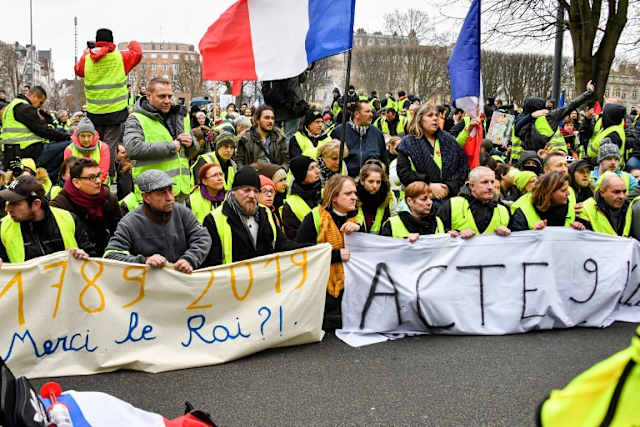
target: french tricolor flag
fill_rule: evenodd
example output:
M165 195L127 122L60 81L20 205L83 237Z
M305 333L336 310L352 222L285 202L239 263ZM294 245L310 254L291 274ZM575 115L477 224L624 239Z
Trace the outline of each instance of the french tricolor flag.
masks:
M71 390L63 393L56 400L65 404L69 410L73 427L102 427L125 426L148 427L205 427L211 425L201 421L192 415L187 415L170 420L158 414L139 409L126 402L108 394L97 392L79 392ZM51 403L50 399L40 398L47 409Z
M351 49L355 6L355 0L239 0L227 9L209 28L199 43L199 49L202 56L202 75L205 80L222 81L260 81L284 79L299 75L314 61Z

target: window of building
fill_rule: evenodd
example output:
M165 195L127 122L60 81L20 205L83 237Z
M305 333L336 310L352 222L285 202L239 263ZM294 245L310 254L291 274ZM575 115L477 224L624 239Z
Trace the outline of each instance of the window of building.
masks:
M151 56L152 59L156 59L157 58L157 54L156 53L152 53Z
M637 91L634 89L632 92L632 98L635 99L637 98Z
M152 43L151 45L151 49L154 50L156 50L156 46L155 43Z
M608 98L609 94L609 89L606 89L605 92L605 96L607 96Z
M174 54L173 57L174 60L178 60L180 57L180 55L178 54Z
M168 70L168 64L162 64L162 70L163 72L167 72Z
M164 59L168 59L169 55L167 54L162 54L162 58Z
M157 70L157 64L153 63L152 65L151 63L151 70L152 72L156 72Z
M616 88L615 91L615 97L619 97L621 96L620 93L621 93L620 88Z
M180 64L178 63L173 63L172 66L173 73L179 73L180 68Z
M621 97L623 99L627 98L626 97L626 92L622 92Z

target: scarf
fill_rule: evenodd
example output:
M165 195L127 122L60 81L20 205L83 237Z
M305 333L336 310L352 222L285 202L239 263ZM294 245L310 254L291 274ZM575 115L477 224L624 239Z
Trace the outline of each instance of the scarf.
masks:
M441 182L448 162L445 161L443 146L443 141L439 139L442 156L442 172L433 159L433 148L427 139L424 137L420 139L412 138L404 139L398 147L397 151L399 151L410 157L417 171L421 173L425 173L429 182ZM437 132L436 139L439 136Z
M351 120L349 120L348 125L362 138L364 138L368 130L370 125L360 126L362 125L357 125Z
M87 212L90 221L99 222L103 222L103 213L102 208L105 200L107 188L103 185L101 188L99 193L95 195L89 195L83 192L82 192L73 185L72 180L67 180L64 186L65 191L69 197L72 203L80 207Z
M542 220L547 220L547 226L557 226L564 227L568 211L568 204L563 205L553 206L546 211L542 211L535 209Z
M319 155L317 162L321 172L321 182L323 187L331 176L338 172L333 171L327 167L322 157L320 156Z
M434 234L437 226L436 215L433 210L427 215L419 218L415 217L412 213L408 212L399 212L398 214L407 229L410 233L418 233L421 235L429 235Z
M200 185L200 190L201 194L205 199L210 201L216 204L216 205L223 201L225 197L225 192L224 188L218 192L217 196L212 196L208 191L205 185L201 184Z
M374 194L369 193L359 181L357 184L357 195L363 209L363 210L375 212L383 203L385 203L389 195L389 190L387 186L386 182L383 181L378 191Z
M319 204L321 200L322 184L320 180L310 184L302 184L296 181L293 182L291 190L291 193L299 196L312 208Z
M317 243L329 243L334 250L339 250L344 248L344 237L333 220L330 213L321 206L318 206L320 214L320 230L317 236ZM327 292L336 299L344 288L344 270L342 262L330 263L330 274L327 286ZM358 222L356 217L348 218L347 221L356 223Z

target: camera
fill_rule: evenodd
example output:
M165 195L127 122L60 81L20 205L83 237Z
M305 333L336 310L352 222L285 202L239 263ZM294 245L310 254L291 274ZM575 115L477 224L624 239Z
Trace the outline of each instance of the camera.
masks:
M89 49L93 49L95 46L95 41L87 41L87 46Z

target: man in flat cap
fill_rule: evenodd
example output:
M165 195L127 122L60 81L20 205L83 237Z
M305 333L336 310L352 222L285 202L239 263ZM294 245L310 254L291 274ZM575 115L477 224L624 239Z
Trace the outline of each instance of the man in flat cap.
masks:
M0 198L7 203L5 209L8 214L0 223L0 267L2 262L19 263L38 257L65 250L69 250L76 259L85 259L89 256L97 256L94 245L89 239L85 230L74 215L67 211L49 206L45 194L44 187L35 177L25 174L10 183L8 187L0 192Z
M115 233L108 243L104 257L125 262L146 264L152 267L161 268L172 262L175 269L187 274L200 267L207 256L211 245L211 236L199 223L191 211L185 206L175 202L172 186L176 183L163 171L152 169L145 172L135 180L142 194L143 203L121 219Z

